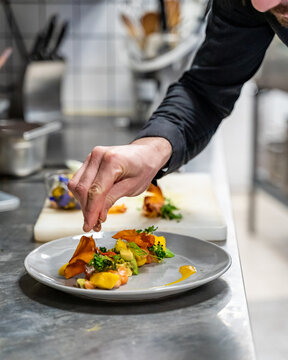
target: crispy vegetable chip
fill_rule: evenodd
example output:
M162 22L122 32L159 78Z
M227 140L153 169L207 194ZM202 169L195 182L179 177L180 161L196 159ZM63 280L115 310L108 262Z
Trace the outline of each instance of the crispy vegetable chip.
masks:
M146 248L150 247L154 245L155 239L154 235L145 233L145 232L138 233L135 228L131 230L124 230L119 232L112 236L113 238L126 240L129 242L133 242L142 248Z
M76 249L66 268L64 272L65 276L67 279L84 272L85 266L85 264L89 263L90 261L93 257L96 251L96 247L95 242L92 236L90 237L82 236Z
M93 258L94 254L96 251L96 247L95 242L92 236L90 237L82 236L78 245L72 257L69 262L69 264L71 264L75 262L75 261L79 259L84 261L85 263L89 263L89 261Z
M153 218L161 216L161 209L164 204L165 199L159 186L156 186L152 184L151 183L147 191L152 194L147 196L144 199L144 201L142 211L144 216L151 218Z
M65 274L66 279L68 279L76 275L83 273L85 269L85 265L86 263L82 260L79 259L77 260L71 264L69 263L65 269L64 272L64 276Z
M119 232L112 236L112 238L119 239L124 239L128 241L131 240L131 241L139 235L136 230L137 229L133 229L131 230L123 230Z

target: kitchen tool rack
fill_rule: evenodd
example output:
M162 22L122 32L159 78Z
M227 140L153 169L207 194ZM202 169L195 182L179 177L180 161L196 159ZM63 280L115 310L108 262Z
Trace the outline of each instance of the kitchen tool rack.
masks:
M8 118L13 119L22 119L28 122L45 122L62 119L61 93L61 89L66 67L66 60L59 54L59 50L67 33L69 22L60 20L57 14L51 15L38 32L33 35L33 41L32 46L28 49L15 15L12 4L19 4L20 1L0 0L0 8L6 20L8 32L3 32L7 43L9 32L14 44L16 52L20 55L20 62L15 73L15 66L9 64L7 68L11 74L10 78L17 72L17 78L14 76L14 80L10 86L1 86L2 91L8 96L10 105L8 112ZM39 10L40 6L39 1L33 0L28 1L22 1L21 4L34 4L39 3ZM45 3L41 9L46 11Z

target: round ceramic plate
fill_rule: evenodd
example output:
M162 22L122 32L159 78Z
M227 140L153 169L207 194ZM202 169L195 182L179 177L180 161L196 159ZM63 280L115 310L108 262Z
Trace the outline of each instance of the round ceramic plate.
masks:
M227 271L231 264L231 257L227 252L217 245L191 237L169 233L156 232L155 234L165 236L166 240L166 246L175 253L175 257L171 258L166 258L163 263L156 263L147 265L139 268L139 275L130 277L127 284L113 290L99 290L101 289L90 290L77 288L73 285L75 280L67 280L63 277L58 275L58 271L61 266L69 261L75 250L81 236L67 237L49 242L32 251L25 259L25 267L28 273L39 282L51 287L71 294L77 296L84 297L96 300L117 301L138 301L152 299L157 299L190 290L209 282L217 278ZM91 233L96 241L97 246L103 246L110 248L114 247L116 240L111 237L116 233L114 232ZM164 286L181 278L179 268L184 265L193 265L198 271L187 279L175 284Z

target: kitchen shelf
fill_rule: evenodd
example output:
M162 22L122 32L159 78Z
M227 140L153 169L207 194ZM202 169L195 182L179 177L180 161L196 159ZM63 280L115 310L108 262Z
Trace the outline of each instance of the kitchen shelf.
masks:
M285 194L284 191L277 187L275 185L268 181L263 179L257 178L256 180L255 178L255 183L258 188L264 191L268 194L276 199L283 204L283 205L288 206L288 194Z
M259 100L262 94L274 87L270 86L263 89L259 88L255 92L254 99L253 134L252 161L251 176L251 184L249 196L248 224L249 232L255 232L256 228L256 215L257 211L256 202L256 197L257 189L260 189L274 198L284 205L288 207L288 194L283 190L279 187L275 185L270 181L263 178L260 174L260 157L259 155L263 149L260 149L259 141L260 137L260 133L259 129L260 127L259 106ZM287 172L288 170L288 163L287 165Z

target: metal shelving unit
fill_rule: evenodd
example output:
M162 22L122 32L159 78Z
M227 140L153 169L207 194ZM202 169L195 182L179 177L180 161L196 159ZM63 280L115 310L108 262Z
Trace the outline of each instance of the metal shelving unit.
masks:
M251 186L249 196L248 226L250 232L255 232L256 227L255 225L256 221L257 205L256 207L257 199L257 190L260 189L274 198L284 205L288 207L288 193L277 184L272 183L269 179L263 177L259 171L260 163L260 152L261 150L259 144L260 133L260 129L259 102L261 95L265 93L268 89L259 89L255 92L254 99L254 105L253 128L252 167L251 172ZM288 182L288 158L287 156L286 167L286 178ZM288 151L288 145L287 148Z

